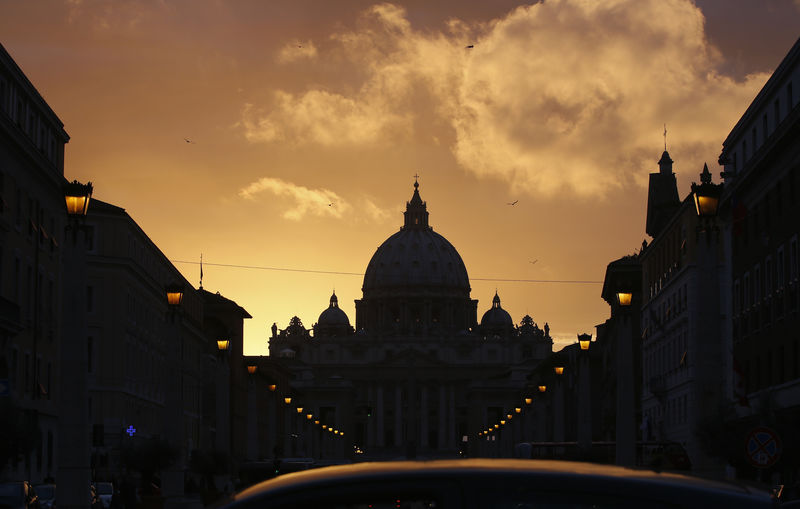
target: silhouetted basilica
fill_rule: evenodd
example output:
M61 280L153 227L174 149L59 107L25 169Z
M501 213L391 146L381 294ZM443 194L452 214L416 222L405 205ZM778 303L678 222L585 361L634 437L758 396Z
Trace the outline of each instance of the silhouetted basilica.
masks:
M553 351L547 323L541 330L529 315L516 326L495 292L492 304L477 323L478 301L471 298L468 271L454 246L429 226L429 214L415 181L413 196L406 206L403 226L380 245L367 266L363 284L363 298L356 300L355 328L339 306L335 293L311 329L305 328L298 317L292 318L287 328L280 330L274 324L269 342L270 356L290 372L292 390L307 412L353 439L345 442L356 445L370 457L415 456L439 456L457 453L467 439L500 419L505 409L517 404L526 388L528 373ZM305 436L284 442L296 454L315 455L324 453L310 429Z

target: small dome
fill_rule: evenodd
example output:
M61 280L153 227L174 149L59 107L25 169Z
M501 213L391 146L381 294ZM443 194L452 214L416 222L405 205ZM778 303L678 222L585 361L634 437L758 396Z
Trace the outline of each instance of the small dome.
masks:
M500 304L500 299L497 293L496 293L493 299L492 307L484 313L480 323L481 327L513 327L513 321L508 312L503 309Z
M320 326L350 326L349 320L345 312L338 307L338 299L334 292L331 297L329 307L320 314L317 325Z

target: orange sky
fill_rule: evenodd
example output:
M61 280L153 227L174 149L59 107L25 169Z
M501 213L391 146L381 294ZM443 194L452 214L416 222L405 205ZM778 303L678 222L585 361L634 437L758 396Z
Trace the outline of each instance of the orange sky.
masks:
M335 290L352 323L362 281L361 275L376 248L402 225L402 211L413 190L413 175L419 172L421 197L428 202L431 225L458 249L467 267L480 315L489 308L495 288L516 323L527 313L541 325L547 321L560 346L607 319L609 309L600 297L601 284L529 283L504 280L602 280L607 263L637 249L644 238L647 173L655 171L664 143L664 123L682 197L707 161L714 174L723 139L798 36L800 1L649 0L513 2L347 2L175 1L47 0L0 3L0 40L64 123L71 140L67 147L65 176L94 183L96 197L124 208L171 260L197 261L204 253L204 287L237 301L255 317L246 326L246 353L265 353L270 324L284 328L295 314L311 327ZM198 265L175 263L192 284L199 284ZM327 273L229 268L212 263L318 271Z

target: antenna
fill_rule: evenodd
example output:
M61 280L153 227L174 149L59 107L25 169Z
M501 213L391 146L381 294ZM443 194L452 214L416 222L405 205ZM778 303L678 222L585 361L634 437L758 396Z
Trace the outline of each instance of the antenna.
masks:
M200 280L199 289L203 289L203 282L202 284L203 276L203 271L202 258L202 254L201 252L200 259Z
M668 150L667 149L667 144L666 140L667 136L667 131L666 124L664 124L664 134L663 132L664 140L664 151Z

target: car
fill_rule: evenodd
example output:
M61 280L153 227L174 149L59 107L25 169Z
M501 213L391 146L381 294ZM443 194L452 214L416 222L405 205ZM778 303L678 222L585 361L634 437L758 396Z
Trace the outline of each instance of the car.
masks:
M56 505L55 501L56 495L56 484L39 484L34 486L34 489L39 499L40 509L56 509Z
M713 481L676 474L587 463L541 460L501 459L459 459L455 460L372 462L326 467L283 475L258 484L232 496L225 509L278 509L301 508L350 509L465 509L604 508L745 508L776 507L777 501L767 492L761 492L742 485Z
M96 482L94 486L95 486L97 496L102 504L103 509L109 509L111 505L112 498L114 493L114 485L110 482Z
M28 481L13 481L9 482L4 482L0 483L0 508L5 509L39 509L40 506L38 497L33 487Z

